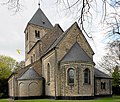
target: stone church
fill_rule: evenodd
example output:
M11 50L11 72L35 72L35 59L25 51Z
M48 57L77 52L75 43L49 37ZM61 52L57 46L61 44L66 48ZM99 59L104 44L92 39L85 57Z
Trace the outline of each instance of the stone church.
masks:
M19 99L25 99L36 98L41 99L45 98L54 99L90 99L101 96L111 96L112 94L112 85L111 77L110 77L106 74L95 68L95 63L93 62L93 58L94 52L90 46L88 42L76 22L73 24L65 31L61 28L59 24L52 25L46 16L40 8L38 8L38 9L26 26L24 33L25 33L25 67L20 69L15 72L10 76L8 81L9 85L9 94L10 98Z

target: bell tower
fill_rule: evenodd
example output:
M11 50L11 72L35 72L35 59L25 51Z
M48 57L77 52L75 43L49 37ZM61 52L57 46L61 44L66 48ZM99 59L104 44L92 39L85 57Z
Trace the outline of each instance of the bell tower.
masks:
M53 28L52 24L50 22L46 16L40 8L40 4L39 3L39 8L38 9L31 19L28 23L24 32L25 34L25 60L27 58L27 54L30 50L35 44L35 43L43 37L49 30Z

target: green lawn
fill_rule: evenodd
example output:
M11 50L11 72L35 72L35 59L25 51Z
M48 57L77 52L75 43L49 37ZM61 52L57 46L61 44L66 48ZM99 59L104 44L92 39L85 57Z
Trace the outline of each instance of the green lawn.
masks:
M103 98L91 100L46 100L48 99L42 100L44 99L40 100L16 100L14 101L6 99L1 99L0 102L120 102L120 96L114 96L111 98Z

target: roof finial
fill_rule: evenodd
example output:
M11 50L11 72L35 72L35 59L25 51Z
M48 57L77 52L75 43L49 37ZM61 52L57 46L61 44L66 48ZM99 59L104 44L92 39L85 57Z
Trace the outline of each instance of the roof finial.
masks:
M38 5L39 7L40 9L40 0L39 1Z

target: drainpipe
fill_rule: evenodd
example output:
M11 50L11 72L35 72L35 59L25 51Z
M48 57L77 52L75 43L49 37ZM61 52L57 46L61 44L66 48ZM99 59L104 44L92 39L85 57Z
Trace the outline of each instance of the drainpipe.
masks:
M55 52L55 68L54 77L55 89L55 101L57 99L56 95L57 91L57 86L56 88L57 82L56 84L57 79L56 81L57 77L57 65L58 67L57 62L57 47L54 48Z
M13 98L15 101L15 72L13 72Z

